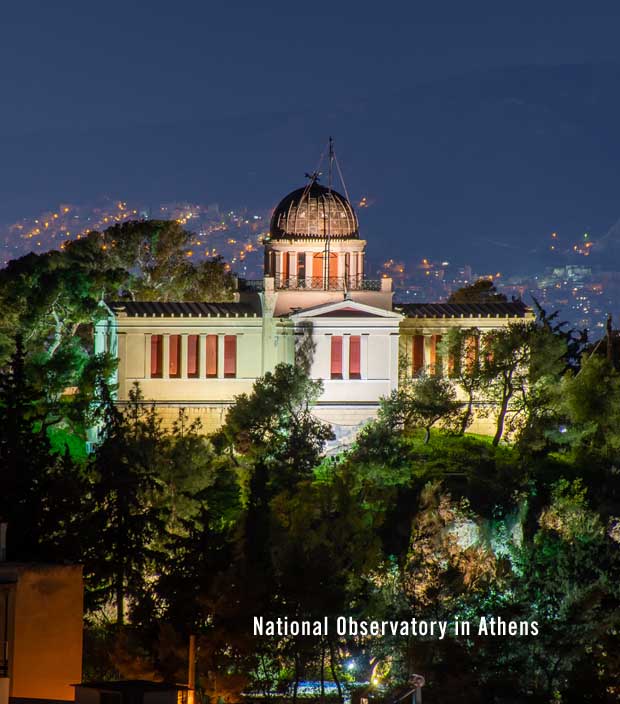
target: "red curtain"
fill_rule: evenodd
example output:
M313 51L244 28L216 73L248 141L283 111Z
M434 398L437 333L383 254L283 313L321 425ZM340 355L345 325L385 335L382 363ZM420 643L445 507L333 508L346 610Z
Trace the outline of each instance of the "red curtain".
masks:
M218 359L218 335L206 335L206 376L212 378L217 377Z
M224 338L224 376L228 378L236 377L236 336L232 335L226 335Z
M361 379L361 336L350 336L349 363L349 377L352 379Z
M193 378L197 378L199 375L199 367L200 369L199 360L199 335L188 335L188 348L187 371L188 377Z
M181 362L181 335L170 335L169 340L169 377L174 378L179 378L181 374L180 362Z
M477 335L471 335L466 339L465 348L465 365L468 373L472 372L478 363L479 349L479 339Z
M441 353L439 346L442 340L442 335L433 335L432 348L433 348L432 355L432 365L431 373L441 376L443 375L443 363Z
M424 335L414 335L412 339L412 355L413 365L412 372L414 376L418 374L423 370L424 364Z
M331 378L342 378L342 336L331 336Z
M163 340L162 335L151 335L151 363L150 376L154 378L162 378L163 360Z

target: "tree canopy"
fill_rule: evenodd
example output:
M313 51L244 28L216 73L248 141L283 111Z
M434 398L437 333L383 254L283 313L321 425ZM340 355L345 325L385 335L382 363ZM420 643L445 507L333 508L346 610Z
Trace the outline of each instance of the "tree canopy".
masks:
M447 303L477 303L500 302L507 302L507 297L503 294L498 292L493 282L489 279L479 279L474 283L463 287L453 292L448 298Z

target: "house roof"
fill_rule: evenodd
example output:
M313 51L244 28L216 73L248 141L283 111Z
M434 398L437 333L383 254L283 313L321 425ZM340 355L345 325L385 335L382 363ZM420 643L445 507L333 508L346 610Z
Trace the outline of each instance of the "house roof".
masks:
M411 303L395 304L394 309L400 311L408 318L523 318L528 317L532 310L520 300L506 302L466 303Z
M127 301L109 302L108 306L117 316L122 315L130 317L257 317L257 312L254 306L245 302L159 302L151 301L145 302Z

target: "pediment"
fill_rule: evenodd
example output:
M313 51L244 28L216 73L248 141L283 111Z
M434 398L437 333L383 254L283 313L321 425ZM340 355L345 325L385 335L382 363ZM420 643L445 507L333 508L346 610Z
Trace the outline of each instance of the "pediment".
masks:
M383 318L399 320L403 318L402 314L350 300L345 300L332 303L323 304L306 309L297 311L291 315L292 319L297 320L313 318Z

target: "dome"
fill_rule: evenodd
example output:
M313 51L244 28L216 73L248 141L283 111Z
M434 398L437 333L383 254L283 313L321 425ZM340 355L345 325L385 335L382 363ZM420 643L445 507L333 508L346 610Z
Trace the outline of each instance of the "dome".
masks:
M347 199L339 193L314 181L309 186L295 190L284 198L275 209L270 224L270 239L309 239L324 238L329 235L334 239L351 239L358 238L358 221L352 207Z

